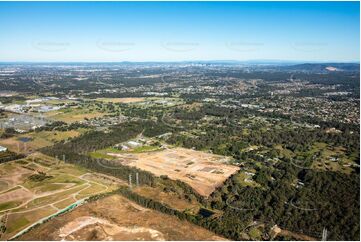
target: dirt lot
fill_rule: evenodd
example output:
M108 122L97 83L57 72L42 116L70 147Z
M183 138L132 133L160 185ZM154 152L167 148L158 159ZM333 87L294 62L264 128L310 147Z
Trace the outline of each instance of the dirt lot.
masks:
M18 165L14 165L11 163L3 163L0 167L0 180L5 182L9 185L5 188L7 189L11 189L10 188L22 183L23 183L28 176L34 172L30 170Z
M121 154L107 153L118 158L119 162L125 165L132 166L151 172L157 176L166 175L170 178L176 180L178 179L188 184L196 190L200 195L207 196L209 195L231 175L240 169L238 167L227 164L228 158L226 157L188 149L180 148L176 148L172 149L166 149L162 151L131 154Z
M0 199L1 203L3 203L11 201L26 200L32 197L33 195L31 192L22 187L21 188L14 190L1 194L0 195Z
M293 239L301 241L316 241L319 239L312 237L302 234L296 233L286 230L282 229L280 233L278 234L281 235L292 238ZM276 238L277 240L277 237Z
M43 147L52 145L52 143L46 140L40 139L42 140L33 140L25 143L19 140L18 141L18 137L13 137L11 138L0 140L0 145L5 147L9 149L11 151L19 153L27 153Z
M100 200L83 205L68 213L55 218L41 225L19 238L19 240L225 240L209 231L185 221L182 221L175 217L170 216L151 210L143 208L118 195L114 195Z

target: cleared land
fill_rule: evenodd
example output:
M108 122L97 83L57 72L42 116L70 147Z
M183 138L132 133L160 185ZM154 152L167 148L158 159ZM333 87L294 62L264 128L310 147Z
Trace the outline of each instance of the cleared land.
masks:
M64 109L53 111L47 112L46 115L47 118L53 120L58 121L62 121L68 123L78 122L87 119L102 117L103 116L107 114L96 110L90 110L86 108L66 108L68 109Z
M162 188L156 187L143 186L139 186L134 188L133 187L133 192L145 197L150 198L156 201L160 202L180 211L186 211L189 213L197 214L201 206L198 202L194 201L190 201L180 198L174 193L164 192Z
M3 234L0 233L0 239L5 240L10 239L19 232L40 221L48 216L51 216L70 206L80 203L84 199L92 195L110 191L117 188L120 182L97 173L92 173L82 168L60 162L52 158L39 153L35 153L24 159L0 164L0 220L6 220L3 224L6 228Z
M210 195L214 191L216 187L220 186L228 177L237 171L239 167L227 164L230 158L222 156L207 153L183 148L175 148L159 151L129 154L107 153L107 155L118 157L117 161L125 165L137 167L137 168L151 172L157 176L166 175L170 178L176 180L180 180L188 184L201 195L206 196Z
M356 153L350 154L351 155L346 154L346 148L342 146L333 147L326 143L319 142L315 142L309 150L295 153L288 149L284 148L280 145L276 145L275 148L279 152L281 157L294 158L294 164L299 167L303 167L302 160L308 158L312 161L311 165L307 164L306 166L312 169L328 171L342 172L348 174L349 174L354 170L353 166L357 164L356 162L358 158ZM299 156L302 158L300 163L297 158Z
M186 221L182 221L175 217L166 215L153 210L146 209L118 195L114 195L83 205L68 213L55 218L43 224L18 239L21 240L131 240L224 240L224 239L203 228L194 225Z
M141 102L145 100L146 99L141 97L137 98L139 97L136 97L132 98L99 98L95 100L108 103L126 103Z
M87 129L77 129L79 130L61 131L48 131L32 132L25 134L19 134L13 137L5 139L0 140L0 145L6 147L10 150L19 153L27 153L32 152L40 148L53 145L56 142L76 137L85 132ZM26 139L26 142L22 141L22 139Z

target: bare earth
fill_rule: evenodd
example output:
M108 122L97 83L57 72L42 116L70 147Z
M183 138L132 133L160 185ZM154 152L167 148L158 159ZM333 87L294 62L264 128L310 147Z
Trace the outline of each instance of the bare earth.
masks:
M166 215L155 211L143 208L119 195L113 195L102 199L86 204L68 213L53 219L48 222L43 224L20 237L19 240L224 240L224 239L203 228L194 225L186 221L182 221L175 217Z
M98 98L97 101L107 102L114 103L127 103L140 102L145 100L145 98L139 97L132 97L128 98Z
M1 203L12 201L26 200L33 197L33 194L28 190L22 187L21 188L1 194L0 195L0 199Z
M208 196L230 176L237 171L239 167L227 164L228 158L223 156L216 155L184 148L176 148L172 149L166 149L162 151L131 154L121 154L107 153L110 155L118 157L120 162L125 165L137 167L137 168L148 171L158 176L162 175L166 175L170 178L176 180L180 180L188 184L201 195Z

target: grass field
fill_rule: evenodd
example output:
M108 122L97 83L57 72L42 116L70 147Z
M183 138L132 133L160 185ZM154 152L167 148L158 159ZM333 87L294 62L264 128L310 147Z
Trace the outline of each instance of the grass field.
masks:
M106 113L98 111L99 110L90 110L86 108L65 108L67 109L63 109L49 112L46 113L46 117L52 120L58 121L62 121L67 123L71 123L81 121L88 119L100 117L101 117L107 114Z
M6 147L10 150L14 152L21 153L26 153L34 151L40 148L53 145L56 142L73 138L78 136L87 131L81 127L81 129L66 131L48 131L32 132L25 134L19 134L7 139L0 140L0 145ZM19 139L24 138L30 139L28 142L24 142Z
M128 103L141 102L145 100L145 98L141 97L135 97L131 98L97 98L96 101L98 101L108 103Z
M8 162L0 165L0 184L2 184L2 189L0 193L0 216L7 216L6 230L0 239L5 240L10 238L23 229L35 223L42 218L49 216L74 203L81 199L97 194L110 191L117 188L120 183L113 179L107 179L106 177L92 173L85 169L72 165L63 163L39 153L34 153L26 158L16 161ZM103 179L95 179L100 176Z
M241 171L235 176L236 180L237 181L239 185L243 186L254 187L260 187L260 184L259 184L252 180L252 176L249 172Z
M140 153L158 151L162 149L158 146L144 145L142 146L136 147L132 149L124 151L116 148L110 147L92 152L89 155L94 158L113 159L114 159L114 156L108 154L119 154L136 153Z
M356 164L355 162L358 158L358 154L355 153L347 156L345 147L340 146L334 147L325 143L319 142L315 142L308 150L304 151L297 151L293 152L290 150L281 146L282 145L276 145L274 148L279 152L280 158L284 157L289 159L293 159L297 161L297 166L300 167L306 166L309 169L313 169L320 170L342 172L348 174L352 172L353 168L352 166ZM310 165L303 165L304 160L311 160Z
M318 152L320 154L314 160L311 167L315 169L319 169L323 170L344 172L348 174L352 172L353 170L352 166L355 162L345 155L345 147L330 147L326 145L328 144L322 143L315 143L310 153L314 154L314 153Z

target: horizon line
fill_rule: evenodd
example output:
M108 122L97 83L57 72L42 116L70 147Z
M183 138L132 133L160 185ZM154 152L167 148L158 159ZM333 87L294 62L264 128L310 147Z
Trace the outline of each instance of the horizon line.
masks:
M19 60L14 61L0 60L0 63L198 63L208 63L212 62L217 63L257 63L255 62L264 63L302 63L306 64L307 63L312 64L343 63L356 64L360 64L360 60L300 60L278 59L260 59L238 60L226 60L213 59L209 60L168 60L170 61L164 60L148 60L140 61L142 60L130 61L106 61L72 60L68 61L60 60L55 61L43 60L35 60L23 61Z

